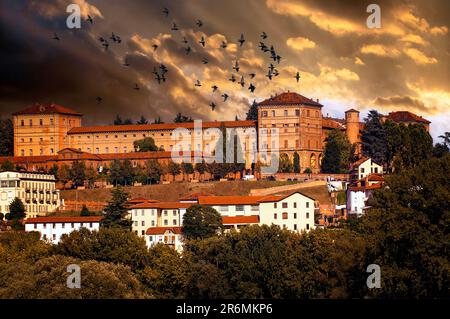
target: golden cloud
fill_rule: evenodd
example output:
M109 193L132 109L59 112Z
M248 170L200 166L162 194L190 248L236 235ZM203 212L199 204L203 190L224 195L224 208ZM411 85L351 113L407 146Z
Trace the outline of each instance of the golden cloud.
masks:
M369 45L365 45L361 48L360 52L364 54L371 54L379 56L388 57L398 57L401 53L398 49L390 47L380 44L371 44Z
M434 64L438 62L439 61L435 58L426 56L423 52L417 49L413 48L407 48L402 51L416 63L419 64Z
M294 38L288 38L286 42L287 45L292 48L296 50L301 51L308 48L312 48L316 47L316 43L307 38L301 37L296 37Z

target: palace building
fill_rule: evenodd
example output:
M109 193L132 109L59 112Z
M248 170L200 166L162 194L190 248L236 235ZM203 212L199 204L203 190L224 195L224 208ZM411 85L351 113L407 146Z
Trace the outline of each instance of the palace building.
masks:
M149 137L153 138L160 151L170 152L179 151L212 155L221 131L234 132L239 138L244 154L247 168L258 159L262 162L270 162L270 156L287 156L292 162L295 152L300 156L300 169L310 168L315 173L319 172L326 138L329 132L334 129L339 129L345 132L350 142L359 144L360 138L360 131L363 127L357 110L351 109L345 112L345 120L322 116L322 106L318 100L313 100L296 93L287 91L258 103L258 121L228 121L127 125L82 126L82 114L62 106L54 104L47 105L35 104L22 111L13 114L14 132L14 162L28 162L27 158L34 161L47 157L53 160L61 157L61 153L68 149L74 151L82 152L84 157L101 158L125 158L123 154L136 153L133 142ZM425 125L427 129L430 122L409 112L394 112L382 118L404 123L420 123Z

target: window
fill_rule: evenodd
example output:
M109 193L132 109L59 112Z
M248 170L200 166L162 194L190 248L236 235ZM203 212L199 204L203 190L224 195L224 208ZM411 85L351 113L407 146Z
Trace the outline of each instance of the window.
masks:
M309 208L309 202L306 202L306 208Z
M274 214L274 219L277 219L277 213Z
M145 221L142 221L141 224L141 226L145 226Z
M173 216L177 216L177 210L173 210Z
M244 210L244 206L242 205L236 205L236 211L241 212L245 211Z
M65 223L62 223L62 229L66 228L65 227Z
M24 126L24 120L21 120L21 126Z
M294 214L293 218L296 219L297 219L297 213L294 213Z
M275 111L273 109L272 111L271 114L272 112L272 117L275 117Z
M288 110L284 110L284 116L286 116L287 118L288 114Z
M361 173L365 173L365 169L363 168L361 168Z
M295 115L298 116L300 116L300 110L298 109L295 110Z
M283 212L282 215L282 219L288 219L288 213L287 212Z
M37 224L34 224L34 229L37 229Z
M310 214L307 212L306 214L306 218L309 219Z
M53 229L57 228L56 227L56 224L54 222L53 224Z
M309 224L306 224L306 229L309 230L310 226L309 228Z
M229 208L228 210L228 206L220 206L219 209L221 212L228 212Z
M261 113L261 117L267 117L267 111L262 111Z
M141 210L141 216L145 216L145 211L143 210Z
M294 224L294 230L297 230L297 224Z
M56 240L56 234L53 234L52 238L54 239L52 240Z
M167 226L168 224L168 220L164 220L164 225Z
M155 225L155 221L152 221L151 224L152 227L156 226Z
M277 208L277 203L274 203L274 208Z
M46 230L46 226L47 226L45 222L43 225L44 230L45 228Z
M288 148L288 140L285 140L284 143L284 148Z
M288 208L288 203L284 202L282 204L282 208Z
M310 117L310 110L307 110L307 117Z
M134 224L137 228L138 224L138 221L134 221Z
M294 202L293 204L294 208L297 208L297 202Z
M141 233L142 236L145 235L145 230L142 230Z
M251 211L259 211L259 206L257 205L251 205Z
M43 125L43 121L41 118L39 121L39 125L42 126Z
M164 212L164 216L168 216L168 211L166 209Z
M29 126L30 126L34 125L32 123L32 119L30 119L29 122Z
M177 220L175 219L173 219L173 225L177 225Z

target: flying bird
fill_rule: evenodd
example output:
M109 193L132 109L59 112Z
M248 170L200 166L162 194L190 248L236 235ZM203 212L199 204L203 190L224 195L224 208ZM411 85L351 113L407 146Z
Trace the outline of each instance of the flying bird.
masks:
M195 84L193 84L197 87L200 87L201 86L201 82L198 80L197 79Z
M218 87L219 86L213 85L211 88L213 89L212 93L213 92L217 91Z
M157 84L161 84L161 81L166 81L162 78L164 77L159 75L161 74L157 73L155 75L155 80L159 83Z
M251 92L252 94L256 88L253 84L254 83L250 83L250 86L248 88Z
M244 77L242 75L241 78L239 82L238 82L243 88L245 85Z
M300 78L300 74L298 71L294 77L296 79L297 83L299 82Z
M57 40L59 41L60 39L56 33L55 32L52 39Z
M249 75L252 80L256 75L255 73L250 73Z
M157 70L155 66L153 69L153 72L152 73L156 76L160 74L158 73Z
M100 104L102 101L104 99L98 96L96 98L97 104Z
M106 39L105 41L104 39L104 43L103 41L102 46L104 46L105 50L108 50L109 44Z
M265 76L269 78L269 80L272 80L273 75L270 69L269 69L267 74Z
M234 83L235 81L236 83L236 78L235 78L234 74L232 74L230 79L228 80Z
M188 46L185 48L186 54L186 55L190 54L191 50L191 48L192 47Z
M207 64L209 62L207 58L203 58L202 61L203 64Z
M163 64L162 63L159 67L163 75L164 74L168 72L168 71L167 67Z
M279 74L278 70L276 68L273 73L274 76L278 76Z
M167 18L169 14L169 10L165 7L162 12L164 13Z
M228 46L227 42L226 41L222 41L221 46L220 47L224 49Z
M175 24L177 23L173 23L173 25L171 29L173 31L178 31L179 29L177 25Z
M99 37L98 40L101 42L105 42L106 41L103 37Z
M270 71L273 72L275 67L274 66L272 63L270 63L269 68Z
M136 82L135 85L133 89L136 90L140 90L140 88Z
M279 64L281 61L282 57L278 55L277 54L276 59L277 63Z
M202 36L200 41L199 42L204 48L206 43L204 36Z
M127 61L125 58L123 65L124 66L129 67L127 66L131 66L130 65Z
M240 47L242 47L242 46L246 40L245 39L243 34L241 34L241 36L239 40L237 41L240 43Z
M202 21L198 19L196 22L196 24L198 27L202 27L203 26L203 22Z
M186 37L183 37L183 41L182 42L186 44L188 44L188 39L187 41Z
M239 62L236 60L235 65L233 67L234 70L236 70L236 72L239 72L240 68L239 66Z
M93 24L93 19L89 14L86 20L88 22L92 24Z
M263 31L260 36L262 39L266 39L268 37L266 33L266 32Z
M229 96L227 96L229 95L225 93L221 95L224 99L223 102L226 102Z
M212 102L209 104L213 112L215 110L216 104L213 102Z

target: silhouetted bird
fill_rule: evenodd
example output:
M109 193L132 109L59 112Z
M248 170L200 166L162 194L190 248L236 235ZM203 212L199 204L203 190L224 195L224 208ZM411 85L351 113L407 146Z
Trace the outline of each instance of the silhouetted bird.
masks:
M188 39L187 41L186 37L183 37L183 41L182 42L186 44L188 44Z
M267 74L265 76L269 78L269 80L272 80L272 77L273 75L270 69L269 69Z
M206 43L204 36L202 36L200 41L199 42L204 48Z
M224 49L228 46L227 42L226 41L222 41L221 46L220 47Z
M241 34L241 36L239 40L237 41L240 43L240 47L242 47L243 43L244 45L245 39L243 34Z
M239 62L236 60L235 65L233 67L234 70L236 70L236 72L239 72L240 68L239 66Z
M92 24L93 24L93 20L91 16L89 14L86 20L88 22Z
M203 22L201 20L197 20L196 23L196 24L198 27L202 27L203 26Z
M105 50L108 50L109 44L106 39L102 44L103 47L104 45Z
M133 89L136 90L140 90L140 88L136 82L135 85Z
M252 94L256 88L251 82L250 85L248 88L251 92Z
M231 77L229 80L234 83L235 81L236 83L236 79L233 73Z
M255 73L250 73L249 75L252 80L256 75Z
M103 99L101 97L97 96L96 98L97 104L100 104L101 103Z
M275 76L278 76L279 74L278 70L276 68L273 72L274 77Z
M188 46L185 48L186 54L186 55L190 54L191 50L191 48L192 47Z
M274 65L271 63L270 62L269 69L272 73L274 70Z
M158 48L158 45L157 44L153 44L152 47L154 51Z
M157 80L158 84L161 84L161 81L164 79L158 74L160 73L156 73L155 76L155 80Z
M193 84L197 87L200 87L201 86L201 82L198 80L197 79L195 84Z
M238 82L243 88L245 85L244 77L242 75L241 78L239 82Z
M207 64L209 62L207 58L203 58L202 61L203 64Z
M278 55L277 54L276 59L277 63L279 64L281 61L282 57Z
M262 31L264 32L262 32L260 37L263 39L266 39L268 37L266 33L267 32Z
M219 86L213 85L211 88L213 89L212 93L213 92L217 91L218 87Z
M212 102L209 104L213 112L215 110L216 104L213 102Z
M165 7L162 12L166 15L167 18L169 14L169 10Z
M101 42L105 42L106 41L103 37L99 37L98 40Z
M52 39L57 40L59 41L60 39L56 33L55 32Z
M116 35L113 33L112 32L112 36L109 38L115 43L120 43L121 41L120 37Z
M125 58L123 66L127 66L126 67L130 66L130 65L127 61Z
M163 75L164 74L168 72L168 71L167 67L163 64L162 63L159 67Z
M153 72L152 73L156 76L160 74L158 73L157 70L155 66L153 69Z
M173 25L171 29L173 31L178 31L179 29L177 25L175 24L177 23L173 23Z
M298 71L294 77L296 79L297 83L299 82L300 78L300 74Z
M161 74L161 79L164 83L166 80L166 76L165 78L164 74Z
M229 96L227 96L229 95L225 93L221 95L224 99L223 102L226 102Z

